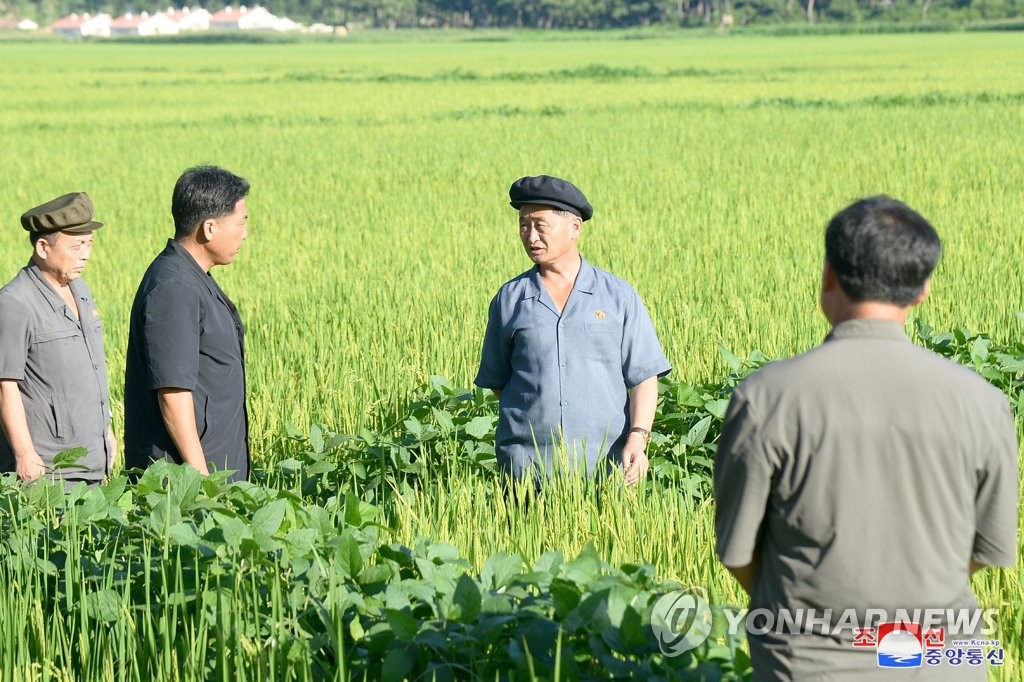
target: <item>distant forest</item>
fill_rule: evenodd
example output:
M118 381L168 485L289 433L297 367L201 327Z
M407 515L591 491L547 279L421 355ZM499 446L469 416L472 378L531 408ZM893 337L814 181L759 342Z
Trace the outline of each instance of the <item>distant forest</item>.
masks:
M611 28L662 24L696 26L762 23L946 22L961 23L1012 18L1024 16L1024 0L264 0L260 3L277 16L286 16L297 21L380 28L430 27L565 28ZM128 11L136 12L165 10L170 0L0 0L0 16L32 18L44 24L71 12L107 12L116 16ZM188 2L215 11L225 4L212 0Z

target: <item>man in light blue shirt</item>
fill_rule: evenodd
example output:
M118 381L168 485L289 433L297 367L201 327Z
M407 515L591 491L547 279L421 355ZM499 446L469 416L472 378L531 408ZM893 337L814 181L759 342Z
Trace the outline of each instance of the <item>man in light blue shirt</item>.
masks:
M626 282L584 261L577 248L582 226L594 211L580 190L567 181L545 175L519 179L510 189L511 205L519 210L520 238L535 267L503 285L491 303L476 385L493 390L499 398L499 422L496 434L496 455L502 470L517 479L532 478L535 484L564 465L595 475L608 474L620 464L627 484L635 484L648 472L646 450L657 402L657 379L671 371L648 314L637 292Z

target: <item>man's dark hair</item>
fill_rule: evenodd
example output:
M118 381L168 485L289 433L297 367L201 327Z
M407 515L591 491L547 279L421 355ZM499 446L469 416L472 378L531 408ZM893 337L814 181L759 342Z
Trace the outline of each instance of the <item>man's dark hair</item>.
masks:
M173 192L171 209L175 227L175 240L181 240L193 234L205 220L222 217L233 212L236 204L248 194L250 186L244 179L216 166L198 166L186 170L177 181Z
M28 232L29 240L32 245L34 250L36 243L41 239L45 239L50 246L55 246L58 238L58 232L48 233Z
M860 200L835 215L829 223L825 237L826 258L836 275L842 290L852 302L878 301L896 304L902 307L909 306L921 292L941 256L941 243L937 233L928 221L908 206L887 196L875 196Z

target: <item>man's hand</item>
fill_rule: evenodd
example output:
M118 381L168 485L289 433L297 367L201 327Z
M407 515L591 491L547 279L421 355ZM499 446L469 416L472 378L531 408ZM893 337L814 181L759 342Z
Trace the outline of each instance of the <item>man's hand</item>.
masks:
M621 461L627 485L635 485L647 474L649 467L649 461L645 452L645 440L641 434L636 432L631 432L627 438L626 443L621 452Z
M34 449L20 455L16 455L16 472L20 480L26 482L34 481L42 476L45 471L45 464L36 451Z

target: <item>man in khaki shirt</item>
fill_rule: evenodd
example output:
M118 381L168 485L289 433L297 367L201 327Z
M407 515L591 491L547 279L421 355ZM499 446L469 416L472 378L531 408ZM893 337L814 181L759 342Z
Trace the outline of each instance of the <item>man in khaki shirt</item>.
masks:
M927 297L930 277L942 250L933 226L907 206L886 196L860 200L835 216L827 227L820 304L833 329L822 345L797 358L769 364L735 389L726 417L715 466L717 555L750 595L750 613L761 613L747 628L755 680L871 680L887 673L881 669L886 642L897 643L895 660L914 666L893 674L901 680L985 679L985 664L926 663L912 629L871 647L855 646L859 626L880 639L879 621L898 621L897 610L932 614L918 632L942 626L946 642L980 636L977 629L958 632L948 618L934 614L962 610L976 615L979 609L969 585L969 575L987 565L1012 566L1016 563L1018 452L1014 423L1006 397L973 372L911 343L902 330L909 310ZM777 613L815 618L810 627L782 626ZM872 622L869 608L886 613Z

